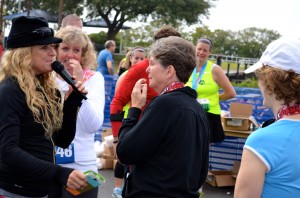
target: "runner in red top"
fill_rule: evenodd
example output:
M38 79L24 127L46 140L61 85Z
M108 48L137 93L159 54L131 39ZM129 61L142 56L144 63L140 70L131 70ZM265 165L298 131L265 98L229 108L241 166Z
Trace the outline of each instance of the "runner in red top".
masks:
M146 72L147 66L148 68L149 63L148 59L144 59L144 60L132 66L132 67L127 73L123 79L120 83L120 88L116 90L115 94L110 106L111 122L112 129L113 135L114 137L118 137L118 132L122 122L123 116L123 108L131 99L131 93L135 84L140 78L144 78L148 80L148 76ZM146 104L154 97L158 95L153 89L148 86L148 89L147 100Z

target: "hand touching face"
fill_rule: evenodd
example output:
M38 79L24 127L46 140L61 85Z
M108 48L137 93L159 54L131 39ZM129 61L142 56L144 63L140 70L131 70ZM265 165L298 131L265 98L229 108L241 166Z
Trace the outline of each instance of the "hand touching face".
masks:
M58 48L57 51L57 59L64 64L66 68L70 74L76 76L78 81L79 80L82 81L83 75L83 71L82 66L80 63L80 62L82 55L82 49L81 47L74 44L71 44L61 43Z
M132 92L131 97L131 105L132 107L136 107L142 109L142 107L146 104L147 94L147 88L146 79L142 78L143 79L138 80L135 85Z

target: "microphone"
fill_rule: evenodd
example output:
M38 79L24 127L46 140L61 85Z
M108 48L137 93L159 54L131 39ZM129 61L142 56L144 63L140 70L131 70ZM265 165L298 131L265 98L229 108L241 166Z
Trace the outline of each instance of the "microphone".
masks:
M87 99L86 95L79 91L75 85L75 81L72 78L70 74L65 68L63 64L59 61L54 61L51 65L53 70L61 76L68 84L72 86L73 90L80 96L84 99L87 100Z

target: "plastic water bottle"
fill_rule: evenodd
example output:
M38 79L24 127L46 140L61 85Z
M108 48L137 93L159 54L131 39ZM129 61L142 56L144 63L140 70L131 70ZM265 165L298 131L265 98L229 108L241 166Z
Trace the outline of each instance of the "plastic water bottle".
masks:
M203 198L204 193L203 193L202 189L202 185L201 187L198 192L199 192L199 198Z
M201 105L205 111L208 111L210 108L210 103L208 99L204 98L200 99L199 97L197 100Z

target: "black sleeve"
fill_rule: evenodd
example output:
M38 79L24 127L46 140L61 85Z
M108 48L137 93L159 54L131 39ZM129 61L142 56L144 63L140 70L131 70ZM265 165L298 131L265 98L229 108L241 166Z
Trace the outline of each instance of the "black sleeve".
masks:
M128 117L123 120L122 125L120 129L119 136L119 141L117 147L117 155L120 161L125 164L136 164L145 161L148 157L157 147L162 137L164 136L162 120L165 120L166 114L165 105L161 104L157 104L153 105L153 100L147 107L144 111L142 116L140 120L139 119L141 112L141 110L137 108L130 108L128 113Z
M20 147L20 132L21 122L20 120L21 116L25 114L27 106L26 102L25 95L21 90L16 84L9 84L0 88L0 104L1 108L0 115L0 163L3 167L7 166L11 170L16 170L20 172L24 172L26 174L30 173L31 177L40 179L42 178L46 181L50 181L56 178L60 182L65 185L67 181L69 174L74 170L69 168L63 168L50 162L40 159L29 153Z
M54 132L53 136L53 140L55 144L56 145L63 148L67 148L73 140L75 136L76 128L76 123L78 108L80 107L82 99L80 96L73 92L72 92L68 98L64 103L63 112L63 121L61 130Z

